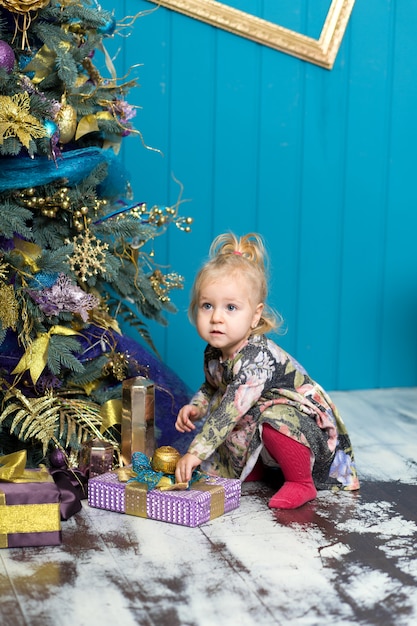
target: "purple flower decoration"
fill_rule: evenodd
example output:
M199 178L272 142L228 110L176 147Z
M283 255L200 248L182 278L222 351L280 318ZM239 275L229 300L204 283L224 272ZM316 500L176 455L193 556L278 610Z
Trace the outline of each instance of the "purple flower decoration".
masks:
M112 103L113 111L119 118L122 123L126 123L130 120L135 117L136 111L134 107L124 100L117 100Z
M77 285L72 282L65 274L61 273L55 283L50 287L37 291L31 290L29 293L32 298L38 305L41 310L45 315L50 316L56 315L63 311L75 313L79 314L84 322L88 322L88 310L93 309L99 305L100 301L96 296L86 293Z

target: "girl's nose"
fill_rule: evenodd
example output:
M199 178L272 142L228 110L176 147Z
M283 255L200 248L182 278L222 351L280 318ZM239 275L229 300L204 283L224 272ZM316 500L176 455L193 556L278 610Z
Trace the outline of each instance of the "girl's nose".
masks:
M212 323L222 322L221 310L217 308L213 308L212 311L211 319Z

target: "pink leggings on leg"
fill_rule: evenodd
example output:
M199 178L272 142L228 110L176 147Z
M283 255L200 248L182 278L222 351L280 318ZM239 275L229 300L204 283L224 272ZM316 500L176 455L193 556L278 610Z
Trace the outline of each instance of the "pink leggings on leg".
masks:
M310 456L310 449L306 446L274 429L271 425L264 423L262 436L263 442L270 455L275 459L281 468L285 480L284 484L273 497L269 500L269 507L273 508L290 509L297 508L316 497L317 492L312 478Z

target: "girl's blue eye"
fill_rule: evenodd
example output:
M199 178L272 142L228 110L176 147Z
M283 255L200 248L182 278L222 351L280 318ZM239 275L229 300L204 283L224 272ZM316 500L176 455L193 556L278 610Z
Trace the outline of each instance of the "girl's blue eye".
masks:
M203 309L208 310L212 307L211 306L210 303L203 303L202 306Z
M231 304L230 304L228 306L227 304L227 308L229 311L233 311L236 310L237 307L235 305Z

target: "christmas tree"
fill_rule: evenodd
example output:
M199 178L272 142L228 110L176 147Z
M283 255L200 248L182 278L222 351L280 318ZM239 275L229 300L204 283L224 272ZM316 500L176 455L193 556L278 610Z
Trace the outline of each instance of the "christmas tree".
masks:
M135 202L118 153L123 138L136 131L132 125L135 110L125 98L137 80L119 80L104 44L107 37L117 36L118 26L113 15L88 0L0 0L0 400L0 455L25 447L34 466L56 447L70 454L95 435L118 446L117 413L123 379L162 371L159 362L121 333L121 327L128 322L151 344L145 321L148 317L165 324L164 312L174 310L169 290L182 287L182 278L175 273L164 274L153 259L152 240L173 224L187 232L191 220L180 216L176 207L159 207ZM101 55L108 77L95 60ZM168 380L165 391L173 404Z

